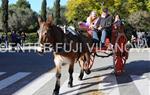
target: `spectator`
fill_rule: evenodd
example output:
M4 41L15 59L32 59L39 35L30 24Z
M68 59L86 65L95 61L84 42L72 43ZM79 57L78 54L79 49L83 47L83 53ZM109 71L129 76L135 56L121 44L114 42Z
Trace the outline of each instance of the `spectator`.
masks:
M11 34L11 40L13 44L14 42L13 47L17 45L17 35L15 31L12 31Z
M2 42L2 35L0 33L0 45Z
M23 32L21 34L21 44L23 44L25 42L26 38L26 34L27 33Z

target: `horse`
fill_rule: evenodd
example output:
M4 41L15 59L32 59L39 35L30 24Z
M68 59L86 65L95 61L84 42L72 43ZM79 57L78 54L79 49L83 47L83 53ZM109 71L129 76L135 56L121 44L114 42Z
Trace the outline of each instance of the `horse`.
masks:
M38 20L39 24L40 27L38 31L37 30L39 37L40 49L37 51L43 53L44 51L44 45L45 43L49 43L53 48L54 61L56 68L56 80L55 89L53 91L53 95L57 95L59 94L60 86L61 71L61 67L62 63L68 63L69 65L69 71L68 69L69 74L69 78L68 87L72 87L73 85L73 76L72 76L74 69L74 63L79 62L81 69L80 76L79 74L79 79L82 80L84 73L84 63L87 62L87 63L90 62L90 54L87 47L85 40L83 40L83 36L81 35L78 36L78 39L80 40L75 39L71 40L72 37L70 37L66 34L64 32L61 28L53 24L53 20L51 16L49 16L47 20L48 21L43 21L39 16ZM76 44L78 44L81 43L81 46L79 47L83 48L82 51L72 51L76 48ZM64 51L64 47L62 46L66 45L67 44L66 48L67 46L68 48L68 44L72 47L71 51L67 52ZM57 45L60 44L61 48L57 49Z

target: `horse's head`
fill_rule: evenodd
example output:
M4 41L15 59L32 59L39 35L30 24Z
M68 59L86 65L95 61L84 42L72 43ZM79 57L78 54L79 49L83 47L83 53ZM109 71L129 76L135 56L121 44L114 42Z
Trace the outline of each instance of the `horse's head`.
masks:
M43 53L44 48L45 44L50 44L54 42L54 37L52 31L53 33L53 25L52 21L53 23L52 18L50 15L47 20L48 21L43 21L41 17L38 18L39 25L40 27L38 31L37 30L39 38L39 42L40 46L37 51L40 53Z

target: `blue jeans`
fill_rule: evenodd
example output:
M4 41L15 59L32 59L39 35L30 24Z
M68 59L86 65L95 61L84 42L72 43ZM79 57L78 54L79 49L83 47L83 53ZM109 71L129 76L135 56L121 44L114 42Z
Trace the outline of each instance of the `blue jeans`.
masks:
M97 31L93 31L93 32L92 36L93 40L94 43L98 43L99 41L99 40L98 36Z
M101 43L105 43L106 35L106 30L104 29L100 32L102 32L101 39Z
M99 32L101 32L101 43L105 43L106 35L106 30L105 29ZM98 36L97 31L93 31L93 33L92 37L94 41L95 42L99 42L99 40Z

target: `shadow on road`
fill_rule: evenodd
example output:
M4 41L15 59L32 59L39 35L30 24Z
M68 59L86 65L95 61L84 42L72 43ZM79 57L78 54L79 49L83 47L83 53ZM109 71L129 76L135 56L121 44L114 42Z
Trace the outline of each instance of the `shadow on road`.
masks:
M6 72L6 74L2 75L0 78L0 80L2 80L15 74L19 72L27 72L32 73L23 79L24 80L26 81L20 82L23 80L21 80L16 83L11 87L10 85L9 88L5 88L1 90L0 91L0 95L2 94L3 95L10 95L26 85L32 81L39 77L43 74L49 71L53 68L54 68L54 64L52 55L51 53L47 54L46 54L43 56L41 56L36 53L30 52L32 53L27 52L23 53L0 53L0 72Z
M122 76L116 76L117 83L119 86L123 86L127 83L129 83L133 81L130 75L134 75L141 76L145 74L150 72L150 61L146 60L141 60L137 61L133 61L127 64L126 63L125 70L126 72L121 75ZM81 85L80 90L89 88L90 87L97 85L101 83L106 83L106 85L103 85L107 88L103 89L93 89L92 91L94 91L95 92L103 90L107 90L110 89L115 88L116 82L115 83L115 78L112 72L111 73L100 75L98 75L90 77L83 79L83 81L86 80L90 80L96 78L98 78L104 76L106 77L102 80L95 82L85 82L80 84L74 85L74 87L79 86ZM108 66L106 67L93 69L92 72L99 72L105 70L112 69L112 66ZM85 91L77 93L80 95L81 94L88 94L92 90L87 90ZM75 90L71 90L61 94L62 95L68 94L72 92L73 91ZM75 89L78 90L80 89Z
M131 75L142 75L146 73L149 73L150 71L150 60L140 60L136 61L133 61L128 64L126 64L125 68L127 73Z
M133 61L125 65L125 73L121 74L123 75L117 76L116 77L117 83L120 84L129 83L133 81L131 77L131 75L141 76L145 74L150 72L150 61L148 60L139 60L137 61ZM111 77L109 74L107 77L103 79L103 81L107 81L107 80L111 79ZM108 85L106 86L110 86L115 85L111 83Z
M113 69L113 68L112 64L111 66L102 67L100 68L92 69L91 72L96 72L105 70L112 69Z

